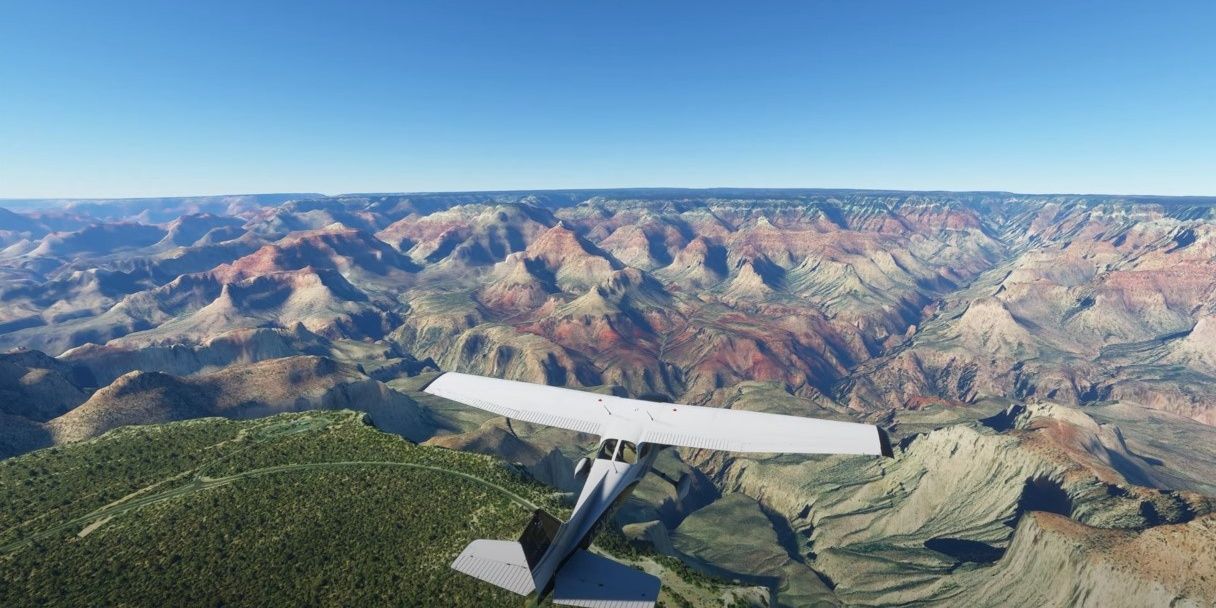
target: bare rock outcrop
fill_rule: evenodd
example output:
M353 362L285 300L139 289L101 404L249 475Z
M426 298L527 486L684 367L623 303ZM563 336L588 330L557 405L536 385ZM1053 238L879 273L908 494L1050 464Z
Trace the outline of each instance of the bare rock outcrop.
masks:
M1196 608L1216 604L1216 578L1209 573L1216 562L1216 517L1209 515L1181 524L1163 525L1141 531L1094 528L1053 513L1031 512L1021 519L1009 548L1003 557L990 568L967 573L949 602L954 605L985 606L1009 606L1013 605L1053 607L1164 606Z

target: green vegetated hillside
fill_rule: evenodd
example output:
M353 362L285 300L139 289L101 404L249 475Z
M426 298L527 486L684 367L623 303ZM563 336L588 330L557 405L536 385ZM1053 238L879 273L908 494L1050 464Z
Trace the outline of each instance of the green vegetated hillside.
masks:
M282 415L254 421L205 419L155 426L125 427L92 441L49 449L0 462L0 606L292 606L315 605L372 606L523 606L523 599L452 571L447 564L473 538L515 538L536 506L566 516L560 497L493 458L415 444L367 426L360 413L333 411ZM668 605L724 605L748 596L748 589L733 594L716 584L658 571L685 593L664 592ZM653 571L658 562L634 555L637 564Z

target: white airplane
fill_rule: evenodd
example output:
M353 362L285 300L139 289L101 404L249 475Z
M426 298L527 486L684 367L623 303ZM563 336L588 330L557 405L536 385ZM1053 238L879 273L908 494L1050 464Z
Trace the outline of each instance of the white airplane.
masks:
M627 497L653 464L660 448L670 446L743 452L877 455L892 456L887 435L877 426L747 411L643 401L541 385L449 372L439 376L423 388L425 392L512 419L572 430L602 437L595 461L585 458L576 465L575 476L587 478L569 521L564 522L538 509L518 541L476 540L470 543L451 565L453 569L521 595L536 593L538 600L551 592L555 604L593 608L652 608L661 589L659 578L587 551L599 525L615 504Z

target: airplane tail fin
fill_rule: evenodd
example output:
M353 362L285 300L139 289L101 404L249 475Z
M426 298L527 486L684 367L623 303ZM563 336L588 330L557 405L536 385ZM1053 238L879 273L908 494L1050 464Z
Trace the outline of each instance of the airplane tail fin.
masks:
M588 608L652 608L657 600L660 590L660 579L610 559L593 554L585 550L577 550L556 575L553 602L557 604Z
M536 582L532 575L532 570L544 555L563 524L557 518L538 508L517 542L496 540L475 540L466 547L451 565L453 569L521 595L527 595L536 590Z

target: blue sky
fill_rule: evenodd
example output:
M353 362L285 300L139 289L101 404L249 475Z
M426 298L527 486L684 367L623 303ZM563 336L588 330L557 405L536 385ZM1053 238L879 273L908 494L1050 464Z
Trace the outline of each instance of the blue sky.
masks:
M284 191L350 192L646 186L835 187L1216 195L1216 2L1023 1L647 2L158 2L0 2L0 197L144 196Z

